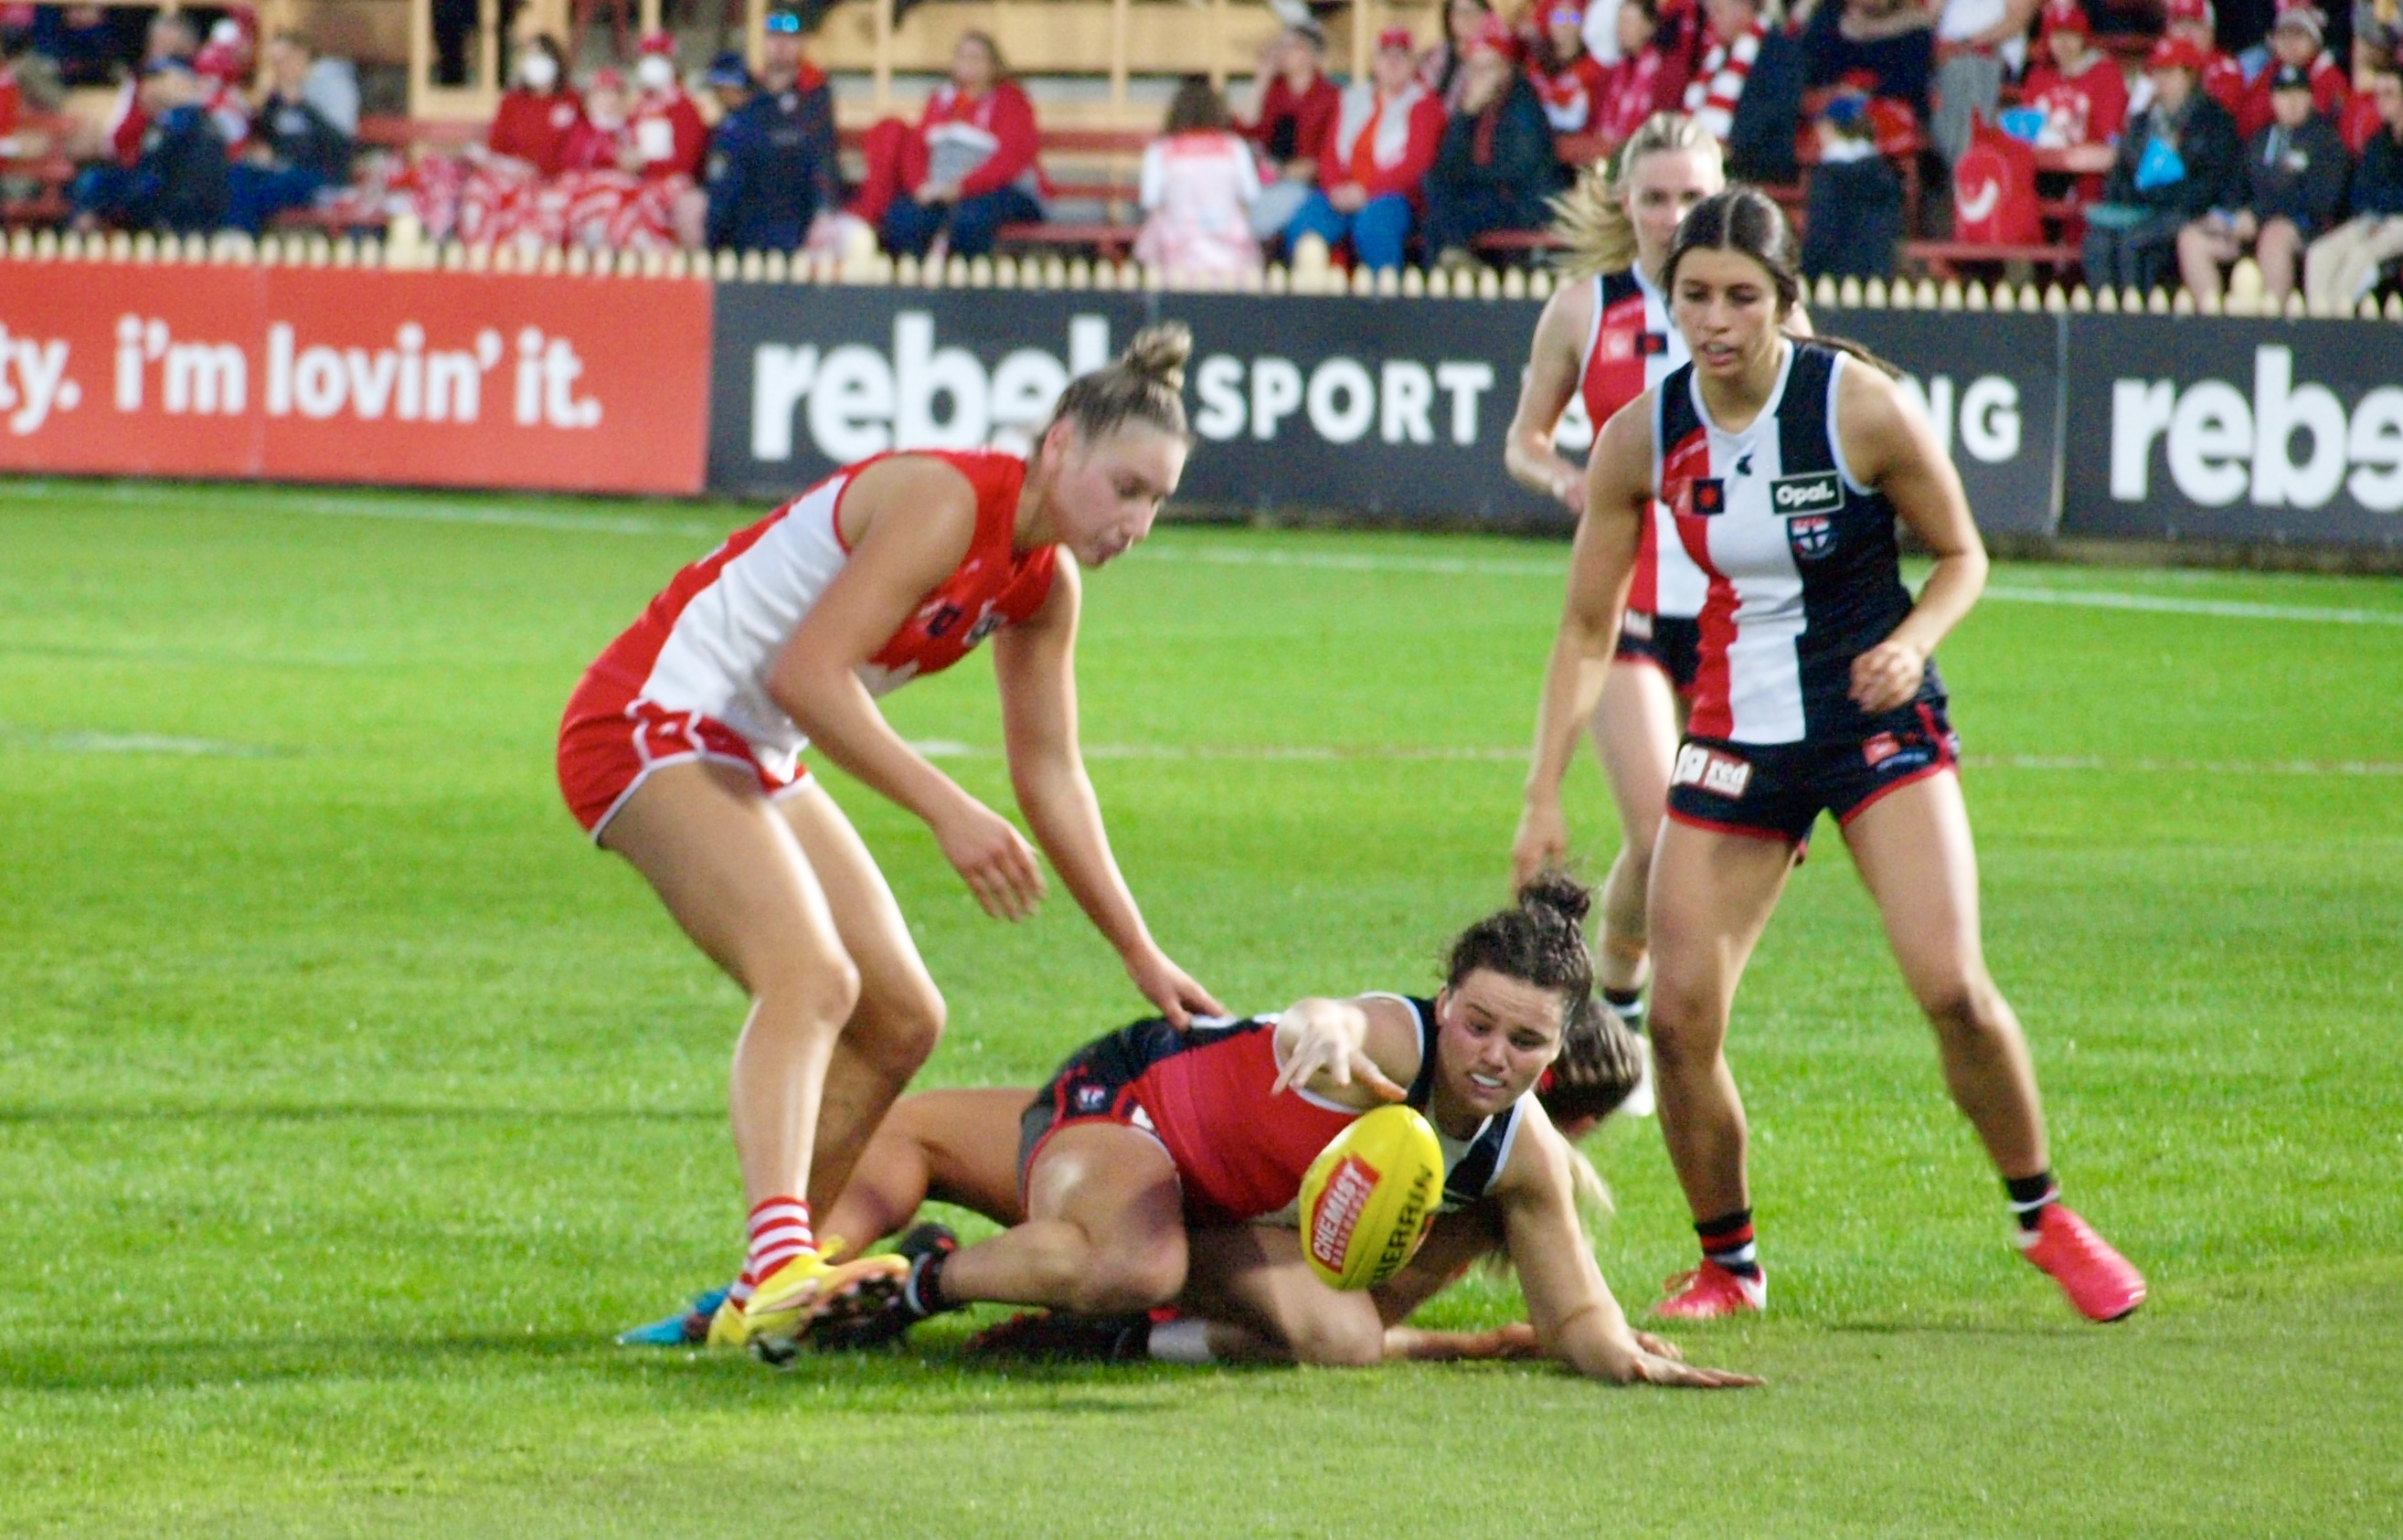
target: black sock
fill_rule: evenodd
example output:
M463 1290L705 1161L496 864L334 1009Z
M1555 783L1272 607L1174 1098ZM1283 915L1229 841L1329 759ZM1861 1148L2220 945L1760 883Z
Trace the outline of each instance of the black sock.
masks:
M1695 1225L1704 1257L1729 1272L1751 1280L1763 1276L1757 1261L1751 1209L1745 1208Z
M2037 1228L2043 1210L2058 1200L2059 1187L2049 1169L2028 1177L2005 1178L2005 1185L2011 1207L2021 1229L2032 1232Z
M955 1308L942 1296L941 1272L951 1253L940 1249L927 1251L915 1261L904 1285L903 1303L922 1319Z
M1624 1020L1630 1028L1640 1034L1644 1031L1644 1013L1641 997L1641 988L1626 990L1604 989L1600 992L1604 1004Z

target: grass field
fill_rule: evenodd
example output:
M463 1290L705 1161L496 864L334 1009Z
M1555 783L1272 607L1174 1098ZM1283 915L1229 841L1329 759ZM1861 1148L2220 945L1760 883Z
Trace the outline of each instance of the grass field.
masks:
M670 575L750 513L732 507L19 482L0 484L0 1534L340 1535L2286 1535L2403 1533L2403 585L2390 580L2010 567L1945 653L1984 861L1990 951L2034 1038L2069 1195L2151 1274L2153 1302L2123 1327L2087 1327L2007 1243L1999 1192L1958 1119L1831 830L1795 883L1742 995L1730 1050L1755 1119L1757 1192L1775 1313L1684 1336L1692 1355L1770 1377L1742 1396L1610 1390L1522 1365L1314 1371L982 1368L958 1360L956 1325L892 1360L834 1356L775 1374L747 1361L617 1350L609 1335L727 1271L739 1228L722 1083L739 1006L622 865L584 848L556 798L549 757L559 708L578 670ZM1118 846L1162 939L1231 1006L1265 1009L1302 992L1425 986L1446 936L1499 896L1536 679L1558 603L1561 548L1478 539L1176 529L1094 581L1081 666L1087 742ZM930 1083L1033 1083L1069 1047L1140 1012L1111 957L1062 898L1020 929L985 921L915 825L837 779L836 791L883 860L952 1009ZM1591 1142L1621 1203L1596 1248L1622 1298L1640 1306L1692 1246L1654 1127L1643 1123ZM974 792L1007 805L989 671L978 659L887 704ZM1442 1322L1491 1322L1516 1309L1507 1286L1477 1283L1438 1303ZM1570 790L1597 867L1615 836L1590 765Z

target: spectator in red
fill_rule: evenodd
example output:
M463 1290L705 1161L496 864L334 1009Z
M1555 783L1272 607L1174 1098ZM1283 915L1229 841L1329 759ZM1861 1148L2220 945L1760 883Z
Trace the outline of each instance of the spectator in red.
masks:
M1687 86L1683 106L1714 137L1725 144L1732 133L1736 111L1768 33L1758 0L1703 0L1711 43L1695 77Z
M2242 114L2251 87L2236 59L2219 49L2215 39L2215 15L2212 0L2166 0L2164 36L2191 44L2204 62L2199 83L2202 91L2234 118ZM2130 95L2129 111L2131 117L2146 109L2152 101L2149 76L2140 78Z
M256 57L248 36L231 18L220 19L211 29L209 39L193 56L193 67L201 83L202 104L227 141L229 155L239 156L251 132L251 108L243 87L255 72Z
M1469 247L1475 237L1492 230L1540 229L1548 220L1547 199L1560 187L1561 171L1544 110L1533 85L1516 65L1514 38L1498 17L1490 17L1464 37L1464 86L1458 109L1449 118L1436 159L1424 180L1424 245L1435 266L1472 266L1475 260Z
M1412 37L1408 28L1391 26L1380 33L1368 80L1356 83L1343 93L1340 114L1320 151L1317 186L1287 227L1288 244L1305 235L1317 235L1331 247L1349 236L1358 262L1373 270L1397 269L1422 195L1422 184L1444 136L1445 114L1440 103L1419 76Z
M566 78L563 51L551 36L535 36L521 50L517 61L518 84L502 95L484 146L493 159L519 162L537 176L549 177L563 170L564 152L585 117L579 100Z
M1038 136L1034 108L1022 90L1010 78L994 40L986 33L965 32L955 45L951 77L930 97L918 129L918 150L908 161L924 172L906 194L895 198L882 215L882 233L885 248L896 255L924 256L946 251L969 257L990 252L1000 226L1042 219L1038 196L1046 189L1036 161Z
M1604 80L1590 129L1613 148L1627 142L1652 113L1675 109L1682 101L1687 72L1674 62L1661 45L1669 29L1657 0L1619 0L1615 11L1613 40L1618 57L1604 66ZM1592 35L1590 12L1587 37Z
M2117 62L2090 46L2090 26L2080 0L2048 0L2041 20L2041 36L2047 58L2032 66L2021 88L2021 104L2046 114L2039 144L2049 146L2116 143L2124 126L2129 105L2127 85Z
M1278 34L1261 49L1259 77L1261 84L1257 118L1236 127L1251 144L1268 182L1250 207L1253 234L1263 240L1277 239L1306 199L1316 178L1316 155L1340 111L1341 91L1324 73L1325 34L1315 20L1305 16Z
M633 104L629 123L640 163L640 173L650 179L677 175L698 179L708 143L708 127L677 76L674 36L663 31L647 34L641 39L635 79L640 92Z
M2239 131L2248 141L2270 125L2274 116L2271 96L2274 80L2284 67L2303 71L2310 83L2314 111L2333 123L2346 116L2351 95L2346 75L2325 48L2325 16L2311 0L2283 0L2269 36L2271 62L2253 85L2237 115Z
M1608 71L1585 47L1582 33L1584 15L1581 0L1550 0L1542 12L1543 27L1528 66L1528 76L1553 133L1582 134L1597 132L1610 99Z

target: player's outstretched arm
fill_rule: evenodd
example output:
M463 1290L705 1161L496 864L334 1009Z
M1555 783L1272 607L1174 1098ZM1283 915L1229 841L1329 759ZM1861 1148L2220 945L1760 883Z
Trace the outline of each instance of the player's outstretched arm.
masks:
M1989 563L1956 469L1925 418L1888 375L1853 359L1839 376L1838 427L1846 465L1857 480L1884 493L1901 520L1936 558L1934 567L1910 612L1891 635L1855 659L1849 694L1863 710L1881 713L1909 702L1920 687L1926 662L1937 645L1973 606L1985 583Z
M1688 1365L1666 1341L1632 1330L1602 1278L1577 1217L1567 1146L1538 1109L1529 1109L1495 1194L1502 1206L1507 1247L1522 1286L1536 1340L1546 1355L1559 1359L1582 1375L1621 1384L1646 1383L1694 1388L1736 1388L1759 1384L1757 1377Z
M1271 1094L1299 1089L1343 1105L1366 1109L1406 1098L1406 1083L1417 1074L1420 1048L1414 1013L1400 1002L1375 995L1344 1000L1305 997L1280 1013L1272 1045L1280 1071Z
M1575 539L1563 613L1545 674L1521 823L1512 844L1513 884L1521 885L1538 870L1563 862L1567 854L1567 838L1559 788L1601 698L1635 562L1645 509L1651 497L1651 393L1647 391L1611 418L1598 435L1586 475L1586 506Z
M1577 284L1560 289L1547 302L1537 323L1514 416L1505 441L1505 470L1518 485L1559 502L1574 515L1582 516L1586 501L1585 472L1556 451L1552 437L1577 388L1583 340L1592 322L1592 284Z
M1074 559L1063 549L1058 552L1054 581L1043 605L1024 622L1003 629L992 641L1008 764L1015 796L1033 833L1076 903L1118 954L1137 989L1173 1023L1186 1027L1194 1014L1223 1015L1224 1007L1157 945L1113 855L1093 786L1080 755L1073 651L1080 609L1081 576Z

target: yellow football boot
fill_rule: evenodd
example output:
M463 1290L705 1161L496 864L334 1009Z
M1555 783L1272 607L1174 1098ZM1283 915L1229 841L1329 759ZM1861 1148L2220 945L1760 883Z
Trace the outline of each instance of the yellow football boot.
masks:
M780 1364L794 1354L820 1309L870 1286L897 1287L909 1273L909 1260L888 1254L835 1262L843 1243L830 1237L822 1250L800 1252L758 1284L741 1313L742 1341L765 1361ZM714 1321L712 1341L717 1341L717 1324Z

